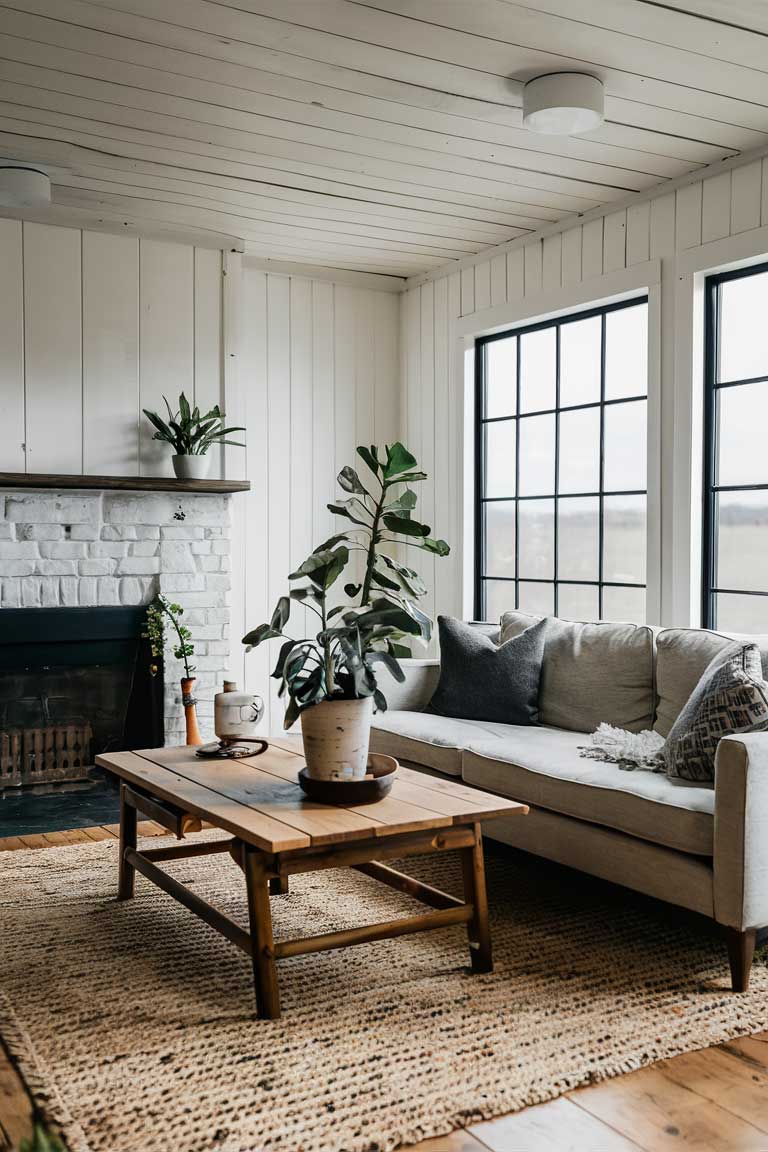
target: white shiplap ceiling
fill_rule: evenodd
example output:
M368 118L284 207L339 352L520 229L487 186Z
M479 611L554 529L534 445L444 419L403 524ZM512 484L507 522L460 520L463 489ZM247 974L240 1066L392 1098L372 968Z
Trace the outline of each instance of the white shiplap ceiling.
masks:
M0 0L0 156L44 165L54 178L53 206L37 219L191 236L203 243L233 243L268 259L403 276L425 271L671 179L723 158L768 144L768 2L762 0L217 0ZM521 128L521 92L525 79L562 68L589 71L606 82L606 122L598 131L570 139L534 135Z

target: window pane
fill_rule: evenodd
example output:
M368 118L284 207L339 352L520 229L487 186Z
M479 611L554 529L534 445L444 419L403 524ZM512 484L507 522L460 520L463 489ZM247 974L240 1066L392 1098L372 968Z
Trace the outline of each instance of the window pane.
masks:
M518 510L519 556L519 576L530 579L552 579L554 575L554 500L520 500Z
M515 495L515 454L516 450L515 431L515 421L511 420L485 425L485 495L489 497L511 497Z
M721 389L717 392L719 466L717 470L717 483L725 485L768 483L768 453L766 449L766 430L768 418L768 382Z
M717 550L714 585L721 588L759 591L768 590L768 491L750 492L723 492L716 496Z
M605 446L604 487L606 491L629 490L644 490L646 486L647 401L630 403L611 405L605 407Z
M522 412L551 409L555 407L556 341L556 330L554 326L526 334L520 337L521 351L521 386L520 407Z
M593 317L585 320L561 325L560 403L562 407L595 402L600 400L601 317Z
M768 313L768 272L724 282L720 288L720 380L725 381L768 375L768 329L765 324Z
M647 303L606 313L606 352L605 391L606 399L615 399L627 396L646 395L647 388Z
M558 524L558 578L569 580L597 580L599 575L599 499L595 498L568 498L558 500L559 519Z
M486 580L483 583L484 587L485 609L483 613L484 620L496 624L500 623L503 613L515 610L515 583L510 581Z
M604 541L603 578L608 581L635 583L644 583L646 572L646 496L614 497L605 496L604 501Z
M607 586L603 590L603 608L602 619L612 621L621 621L635 623L645 623L645 589L613 587Z
M516 359L517 339L513 337L493 341L485 345L485 417L492 418L514 415L516 411L516 388L517 366Z
M515 577L515 501L499 501L485 504L485 562L484 573L491 576Z
M753 634L768 634L768 596L758 596L720 593L714 596L716 614L714 626L720 631Z
M597 407L562 413L560 417L560 439L559 492L585 493L599 491L600 437L600 409Z
M555 415L524 417L519 420L520 430L520 468L519 473L520 495L550 495L554 493L555 477Z
M566 619L589 622L599 620L599 596L597 587L571 584L558 585L558 605L557 612L558 616Z
M519 600L520 610L543 615L552 615L554 611L554 584L528 583L520 583Z

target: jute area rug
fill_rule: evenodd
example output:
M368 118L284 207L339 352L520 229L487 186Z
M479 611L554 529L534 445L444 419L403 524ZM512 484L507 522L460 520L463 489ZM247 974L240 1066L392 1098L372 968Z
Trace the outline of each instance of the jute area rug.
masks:
M19 851L0 855L0 1026L38 1100L61 1127L72 1152L370 1152L390 1149L557 1096L573 1087L768 1026L768 967L757 961L749 994L729 993L725 949L712 928L652 902L522 855L488 854L495 971L486 977L469 974L465 933L458 928L285 961L280 966L284 1018L270 1023L254 1019L250 964L240 952L140 876L134 902L115 903L116 841L41 851ZM272 899L277 937L333 930L411 912L411 900L349 871L295 877L289 895ZM246 923L243 876L228 857L216 856L167 865L178 877ZM411 872L448 889L457 889L458 871L451 857L409 860Z

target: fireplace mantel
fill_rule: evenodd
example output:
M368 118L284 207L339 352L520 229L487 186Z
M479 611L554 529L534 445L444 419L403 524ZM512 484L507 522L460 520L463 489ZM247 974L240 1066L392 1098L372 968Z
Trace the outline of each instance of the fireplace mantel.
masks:
M223 494L250 491L250 482L231 480L179 480L172 477L50 474L16 473L0 472L0 488L59 489L135 491Z

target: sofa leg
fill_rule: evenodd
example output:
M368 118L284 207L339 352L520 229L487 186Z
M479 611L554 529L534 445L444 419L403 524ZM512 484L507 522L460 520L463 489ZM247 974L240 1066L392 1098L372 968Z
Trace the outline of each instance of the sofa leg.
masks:
M751 967L756 945L756 930L752 929L740 932L732 928L725 928L726 940L731 976L732 988L733 992L744 992L748 989Z

